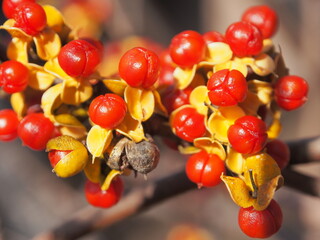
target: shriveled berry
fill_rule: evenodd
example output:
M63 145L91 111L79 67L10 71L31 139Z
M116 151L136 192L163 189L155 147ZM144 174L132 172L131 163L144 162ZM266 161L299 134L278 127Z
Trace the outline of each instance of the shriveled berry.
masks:
M201 34L195 31L188 30L180 33L174 36L171 41L169 48L171 57L174 62L178 65L184 67L190 67L195 64L199 63L203 58L205 54L206 47L205 42Z
M13 110L9 109L4 109L0 111L0 140L3 141L9 141L14 140L17 136L18 135L17 131L19 123L19 120L17 115Z
M226 171L225 168L224 162L220 159L218 155L214 154L208 154L205 150L195 154L190 157L189 158L186 165L186 172L187 176L190 180L198 185L198 187L211 187L215 186L221 182L220 177L222 173Z
M259 6L254 6L247 9L242 16L241 20L247 22L248 22L254 25L259 29L262 34L263 38L269 38L273 36L277 29L278 25L278 18L277 14L273 9L266 5L261 5Z
M151 87L156 81L159 75L160 66L160 62L158 57L153 51L140 47L136 47L126 52L121 58L119 64L119 73L120 77L126 81L131 87L141 87L147 89Z
M289 75L281 78L276 83L274 91L275 91L275 99L278 105L282 108L288 111L296 109L304 104L307 100L308 88L309 90L308 84L305 79L302 78L298 76L293 75Z
M20 92L24 90L27 87L29 79L29 71L27 67L21 63L15 60L4 61L0 66L0 87L2 87L4 91L11 94L16 92Z
M2 3L2 8L4 15L8 18L13 18L13 16L19 4L26 2L35 2L35 0L3 0Z
M252 55L256 55L260 53L262 49L263 45L263 38L258 28L251 24L247 22L237 22L230 25L227 30L225 36L226 41L229 45L235 55L241 57Z
M228 130L228 139L233 148L240 153L245 154L254 154L262 150L266 144L268 136L266 132L267 128L265 122L258 118L254 116L243 116L235 121L235 122Z
M207 84L207 87L209 91L208 95L210 100L213 105L222 106L230 106L235 105L245 100L247 93L248 89L246 79L240 71L236 70L231 70L225 69L214 73L210 78Z
M281 209L277 202L273 199L265 210L259 211L255 210L253 207L247 208L240 208L238 216L238 222L241 229L246 235L252 238L267 238L271 236L277 232L280 228L282 224L283 217Z
M88 113L91 121L100 126L107 129L112 129L121 123L125 116L127 111L127 106L124 100L119 96L115 94L109 94L101 95L95 98L91 103L89 107Z
M100 45L93 44L93 40L89 42L88 40L80 39L71 41L61 48L58 58L59 64L64 71L70 76L75 77L87 77L93 73L96 69L99 64L100 64L102 55L101 54L101 50L96 46Z
M198 113L196 109L191 107L186 107L179 110L177 108L177 112L174 115L172 121L172 126L174 131L177 136L184 140L191 142L196 138L204 136L206 132L206 128L204 123L205 117L205 116L199 113Z
M41 113L32 113L32 114L25 116L21 121L18 127L18 134L24 145L25 145L34 150L44 150L46 147L47 142L53 137L54 137L55 129L54 124L47 118Z
M38 4L34 2L30 2L26 1L18 5L14 14L13 17L16 22L15 26L21 29L26 33L32 36L35 36L45 28L47 23L47 19L46 14L43 8Z
M115 177L117 178L113 179L109 187L106 191L102 190L99 183L94 183L88 180L85 184L85 193L86 199L91 205L95 207L106 208L112 207L114 205L120 200L124 188L122 179L119 177Z

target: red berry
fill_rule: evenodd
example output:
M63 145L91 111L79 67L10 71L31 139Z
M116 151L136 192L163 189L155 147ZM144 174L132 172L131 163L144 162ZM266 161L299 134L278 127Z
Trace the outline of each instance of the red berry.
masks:
M248 92L246 79L240 71L236 70L231 70L225 69L214 73L210 78L207 84L207 87L209 91L208 95L210 100L213 105L220 106L230 106L238 104L240 102L244 101L247 95L247 90Z
M247 22L248 22L256 26L260 31L264 39L265 38L269 38L276 32L278 25L278 17L276 13L273 9L268 6L264 5L260 5L262 6L254 6L246 10L243 15L241 20Z
M89 116L92 122L104 128L108 129L112 129L119 125L125 117L127 110L127 106L124 100L119 96L115 94L104 94L106 95L101 95L95 98L91 103L88 110Z
M245 154L254 154L262 150L266 143L268 136L266 132L267 128L265 122L258 118L253 116L243 116L235 121L234 125L231 126L228 130L228 138L230 143L234 149L240 153Z
M181 106L188 104L189 104L189 97L193 89L190 87L189 87L182 90L178 89L170 90L164 94L163 101L163 103L169 113L170 113Z
M204 57L206 48L205 42L201 34L195 31L188 30L180 33L176 35L172 38L171 43L169 47L171 57L174 62L178 65L184 67L190 67L195 64L199 63Z
M252 238L267 238L276 233L280 228L282 224L283 215L280 207L276 201L272 200L269 205L265 210L259 211L252 208L254 207L246 208L240 208L238 216L238 222L241 229L245 234Z
M262 49L263 45L263 38L258 28L251 24L247 22L237 22L230 25L227 30L225 37L226 41L236 56L242 57L250 55L256 55L260 53Z
M4 61L0 66L0 86L2 86L4 91L11 94L11 93L20 92L22 91L27 87L29 78L29 71L27 67L21 63L15 60Z
M35 113L28 115L22 119L18 127L18 134L22 141L24 145L25 145L34 150L41 150L45 149L47 143L53 136L54 138L55 129L54 124L47 118L41 113Z
M223 161L215 154L208 154L205 150L195 154L190 157L189 158L186 165L186 173L189 179L200 187L204 186L205 187L211 187L215 186L221 182L220 176L225 170L225 166Z
M18 5L14 14L13 17L16 22L15 26L21 29L26 33L33 36L37 35L37 34L45 28L47 23L47 19L46 14L43 8L39 4L32 2L28 2L28 1Z
M13 16L15 12L18 5L25 2L35 2L35 0L3 0L2 3L2 8L4 15L8 18L13 18Z
M213 42L225 42L225 38L224 37L221 33L214 31L210 31L203 34L203 39L205 40L206 44L209 44Z
M18 135L17 131L19 123L19 120L17 115L13 110L9 109L5 109L0 111L0 140L3 141L9 141L14 140L17 136Z
M278 165L281 170L285 168L288 164L290 159L290 150L287 144L284 142L278 139L274 139L266 144L266 152L276 161Z
M73 151L71 150L51 150L48 154L48 156L50 163L52 167L53 169L59 161L71 152Z
M282 108L288 111L296 109L301 106L307 101L308 87L308 83L302 78L298 76L293 75L289 75L281 78L276 83L274 91L275 91L275 99L278 105Z
M58 60L61 67L69 76L76 77L87 77L93 73L96 69L99 64L100 64L102 55L97 45L91 42L95 40L89 41L81 39L71 41L61 48L60 52L58 56Z
M116 204L120 199L124 188L122 179L120 177L116 177L111 183L109 188L105 191L101 190L100 184L98 183L94 183L88 180L87 181L85 185L85 195L88 202L89 203L93 206L103 208L108 208Z
M160 66L160 62L158 57L153 51L140 47L136 47L126 52L121 58L119 64L119 73L120 77L126 81L129 86L134 87L141 87L147 89L153 86L157 79L159 74Z
M172 121L172 126L176 135L182 139L191 142L196 138L204 136L206 132L206 128L204 123L205 117L205 116L197 112L195 108L189 107L185 107L180 110L176 113L175 114Z

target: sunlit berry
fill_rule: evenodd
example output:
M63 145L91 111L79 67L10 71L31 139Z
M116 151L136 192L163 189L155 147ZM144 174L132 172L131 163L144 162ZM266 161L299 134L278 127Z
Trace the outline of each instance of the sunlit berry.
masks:
M186 172L187 176L190 180L198 185L198 187L211 187L215 186L221 182L220 175L226 171L224 163L217 154L209 154L205 151L200 152L192 155L187 161L186 168Z
M175 134L182 139L191 142L196 138L204 136L206 132L206 128L204 123L205 117L205 116L199 113L198 113L196 109L191 107L186 107L179 110L177 108L177 112L173 115L172 124L173 129Z
M60 52L58 56L59 65L69 76L74 77L86 77L90 76L94 72L101 61L102 54L101 53L101 49L98 48L97 45L92 43L92 41L88 41L83 39L79 39L71 41L61 48Z
M241 57L252 55L256 55L260 53L262 49L263 45L263 38L258 28L251 24L247 22L237 22L230 25L226 31L225 37L226 41L229 45L235 55Z
M127 110L127 106L124 100L119 96L115 94L104 94L106 95L101 95L95 98L91 103L89 107L88 113L90 118L92 122L104 128L108 129L112 129L119 125L123 120L126 114Z
M21 121L18 127L18 134L24 145L25 145L34 150L44 150L46 147L47 142L53 137L54 137L55 132L55 128L53 123L41 113L32 113L32 114L25 116Z
M4 14L7 18L13 18L13 16L15 12L18 5L25 2L35 2L35 0L3 0L2 3L2 10Z
M174 36L171 41L169 48L171 57L174 62L178 65L184 67L190 67L195 64L199 63L204 57L206 48L205 42L201 34L195 31L189 30L180 33Z
M19 120L17 115L13 110L9 109L4 109L0 111L0 140L3 141L9 141L14 140L17 136L18 135L17 131L19 123Z
M119 64L119 73L120 77L128 83L131 87L141 87L147 89L153 86L157 79L159 75L160 66L160 62L158 57L153 51L140 47L136 47L126 52L121 58Z
M261 5L259 6L254 6L247 9L242 16L241 20L244 21L248 22L254 25L259 29L262 34L263 38L269 38L273 36L276 31L278 26L278 18L277 14L273 9L266 5Z
M308 83L304 79L298 76L293 75L289 75L281 78L277 81L274 89L275 95L275 99L278 105L282 108L288 111L296 109L304 104L307 100L308 88L309 90Z
M207 87L209 91L208 96L210 100L213 105L222 106L230 106L235 105L245 100L247 93L248 89L246 79L240 71L236 70L231 70L225 69L214 73L210 78L207 83Z
M2 87L4 91L11 94L14 93L23 91L27 86L28 85L29 77L29 71L27 67L21 63L15 60L4 61L0 66L0 87Z
M266 143L268 136L266 132L267 128L265 122L258 118L254 116L243 116L235 121L235 122L228 130L228 139L231 145L234 149L240 153L245 154L254 154L262 150Z
M277 232L280 228L282 224L283 217L281 209L277 202L273 199L265 210L259 211L255 210L253 207L247 208L240 208L238 216L238 222L241 229L246 235L252 238L267 238L271 236Z
M284 142L278 139L274 139L266 144L266 152L276 161L278 165L281 170L285 168L288 164L290 159L290 150L287 144Z
M114 206L120 199L124 188L122 179L119 177L117 177L111 181L110 187L105 191L103 189L102 191L99 183L94 183L88 180L85 184L85 195L88 202L89 203L93 206L103 208L108 208Z
M40 32L46 27L47 23L47 19L46 14L42 6L36 3L27 1L22 3L18 5L15 12L14 13L13 17L15 21L16 21L15 26L21 29L26 33L33 36L37 35Z

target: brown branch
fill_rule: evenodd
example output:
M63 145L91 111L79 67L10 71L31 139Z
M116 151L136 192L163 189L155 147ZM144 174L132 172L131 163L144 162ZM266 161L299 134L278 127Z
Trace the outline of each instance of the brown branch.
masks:
M196 188L196 184L190 182L183 171L179 172L149 184L142 188L139 188L126 195L118 204L111 208L106 210L90 207L89 206L83 209L78 212L68 220L52 230L41 234L35 237L34 240L67 240L76 239L95 230L107 227L117 222L141 212L154 205L164 200L182 193L194 188Z
M300 140L289 142L288 143L290 150L291 157L289 165L317 162L319 162L320 164L320 137L314 137L312 138L308 138Z
M285 186L287 186L295 190L302 192L302 193L317 197L320 197L320 179L317 179L298 172L292 169L288 168L282 172L282 174L285 180Z

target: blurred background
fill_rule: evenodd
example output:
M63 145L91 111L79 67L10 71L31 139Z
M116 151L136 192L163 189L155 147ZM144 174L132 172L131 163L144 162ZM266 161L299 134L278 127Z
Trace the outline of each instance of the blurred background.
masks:
M82 34L98 37L107 42L106 46L125 40L128 46L146 41L159 47L166 47L174 35L184 30L195 30L203 33L212 30L224 32L231 23L239 20L244 10L253 5L267 4L278 12L280 23L278 32L273 39L275 44L281 50L291 74L303 76L310 84L309 101L300 109L288 113L284 112L282 118L283 128L280 138L287 141L316 136L320 135L319 117L320 113L320 78L320 65L319 61L320 47L320 1L312 0L274 0L262 1L240 0L131 0L79 0L49 1L37 1L43 4L51 4L63 11L70 25L81 22L84 26ZM41 232L58 225L87 204L83 194L84 177L80 175L69 179L59 179L52 173L46 153L33 151L21 146L21 142L18 140L11 143L0 143L0 239L27 240ZM194 190L169 200L141 214L101 231L82 237L83 240L96 240L100 239L113 240L140 240L187 239L175 237L176 232L189 230L195 234L192 239L249 239L239 229L237 221L238 208L232 201L224 186L221 185L213 189ZM320 238L320 199L302 194L285 187L276 193L275 198L283 208L284 222L279 232L270 238L274 240L289 239L315 240ZM171 173L184 167L185 157L161 145L161 160L158 168L149 175L148 181ZM319 178L320 167L318 163L298 166L298 170ZM126 192L146 183L142 176L126 178ZM143 40L134 39L124 40L133 35L143 37ZM0 106L1 110L9 106L7 102L1 101ZM108 51L112 52L112 47Z

